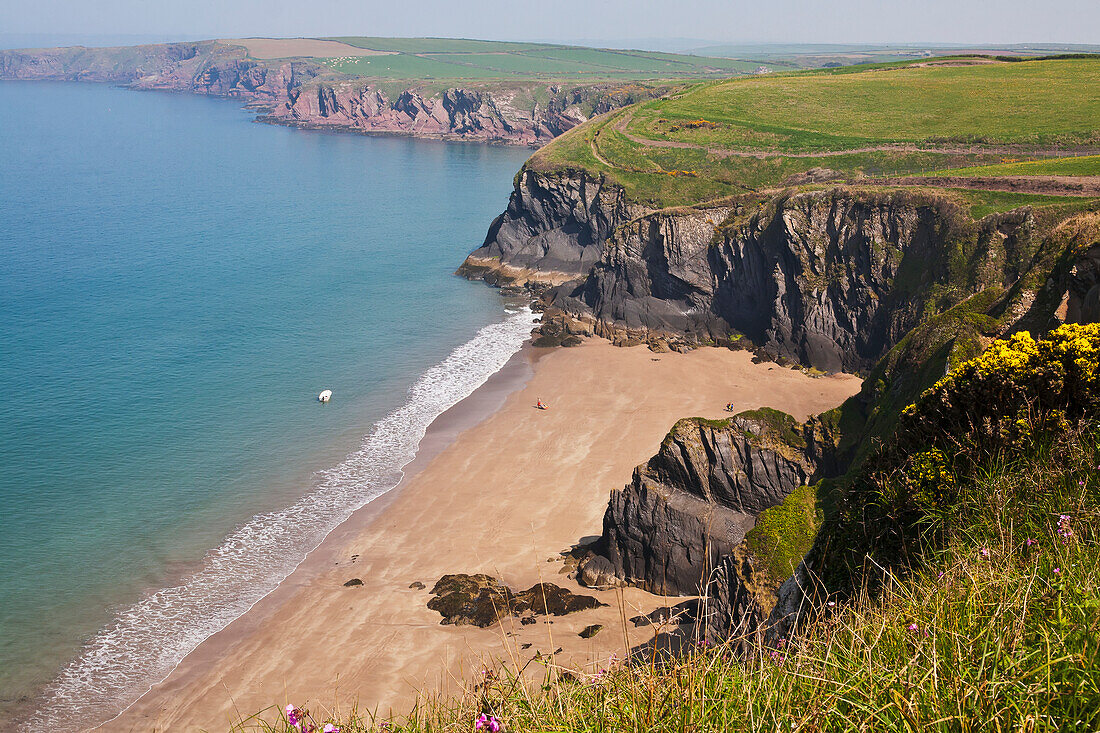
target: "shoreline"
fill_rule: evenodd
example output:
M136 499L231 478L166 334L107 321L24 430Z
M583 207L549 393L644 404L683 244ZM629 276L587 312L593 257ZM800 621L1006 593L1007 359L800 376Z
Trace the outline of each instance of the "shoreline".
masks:
M402 489L462 433L487 419L500 408L510 394L523 387L533 374L533 366L546 352L532 348L528 340L507 362L472 393L436 417L430 424L418 446L414 458L402 468L403 477L394 487L368 502L328 533L314 549L310 550L294 570L272 590L223 628L208 636L174 666L165 678L152 683L143 694L109 718L94 725L90 730L109 730L110 726L175 673L182 663L190 659L201 660L205 646L218 643L219 637L257 630L292 590L306 584L329 567L340 548L359 532L381 517L385 511L398 497ZM33 713L32 708L16 716L20 719ZM180 582L186 579L189 572L179 575Z
M32 698L15 719L20 730L45 721L56 730L82 730L110 724L121 712L111 702L128 707L159 681L172 674L184 659L245 616L260 617L264 601L294 578L302 578L312 566L306 561L354 515L384 499L421 465L415 461L423 444L429 454L442 449L449 436L489 414L484 410L456 409L477 391L481 396L470 404L498 405L508 391L520 387L529 373L519 356L534 324L530 310L505 308L500 322L490 323L416 378L399 406L374 423L360 440L359 447L334 464L315 473L311 490L286 507L252 516L205 554L198 568L174 585L159 586L134 604L118 610L113 620L85 642L81 652ZM428 438L430 427L438 423L436 431Z
M100 730L147 730L151 727L226 729L241 718L286 701L332 707L351 690L351 698L373 709L406 712L421 692L454 691L479 661L523 644L548 646L547 641L566 647L562 662L578 667L643 639L646 629L613 631L624 605L641 612L662 605L662 599L636 589L592 592L565 578L555 554L598 533L609 490L628 481L631 468L652 454L674 420L691 414L718 417L725 413L719 396L736 390L743 409L770 403L801 416L827 409L858 389L859 379L846 375L816 379L768 364L751 365L749 353L706 348L684 355L654 354L642 348L623 349L594 338L575 349L538 350L526 344L479 388L433 421L398 485L358 510L331 532L281 584L225 628L204 640L162 680ZM545 580L598 597L607 607L521 628L507 621L489 628L441 626L438 615L426 609L427 591L411 590L410 581L431 584L445 572L490 572L516 588ZM584 643L577 643L574 626L591 624L596 619L610 630ZM533 393L537 391L552 404L551 412L532 415ZM665 389L640 375L663 371L673 378ZM570 436L585 430L593 444L571 445ZM516 440L518 426L534 429L530 441ZM351 576L362 579L364 588L340 587ZM509 492L500 483L511 479L526 487ZM778 390L769 400L759 386L766 382ZM492 538L484 538L479 523L494 527ZM619 420L639 428L620 435ZM555 511L565 499L571 511ZM606 390L590 389L607 380Z

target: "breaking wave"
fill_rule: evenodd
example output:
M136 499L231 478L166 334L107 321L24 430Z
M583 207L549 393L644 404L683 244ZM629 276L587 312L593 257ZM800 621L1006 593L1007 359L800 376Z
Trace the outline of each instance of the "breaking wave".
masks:
M341 463L318 474L310 492L287 508L257 515L227 536L221 545L206 553L202 567L179 584L155 592L121 612L109 625L93 636L46 690L42 703L32 718L33 729L78 730L113 717L164 678L199 644L228 625L277 587L329 533L360 508L395 487L403 477L403 468L413 459L431 421L469 395L505 365L528 337L535 322L531 310L511 310L504 321L481 328L474 338L455 349L444 361L428 369L410 388L405 403L376 423L358 448Z

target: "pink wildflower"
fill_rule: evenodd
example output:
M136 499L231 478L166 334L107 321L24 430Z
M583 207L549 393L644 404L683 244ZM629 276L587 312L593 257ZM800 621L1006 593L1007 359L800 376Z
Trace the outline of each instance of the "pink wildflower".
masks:
M1053 573L1056 574L1061 574L1061 572L1060 568L1057 567L1053 569Z
M1032 539L1033 538L1028 538L1026 541L1026 546L1029 547L1033 546L1033 545L1037 544L1036 540Z
M301 712L297 707L292 704L288 704L285 709L285 712L288 723L293 727L297 728L301 728L302 714Z
M1068 543L1073 534L1070 515L1066 514L1062 514L1059 518L1057 534L1061 537L1064 544Z
M989 552L988 548L981 548L981 549L979 553L982 558L988 558L990 553Z
M500 724L496 717L483 713L478 716L475 722L475 730L486 730L492 733L498 733L501 728Z
M322 733L340 733L340 728L332 723L326 723L323 728Z
M906 627L909 632L916 633L919 629L918 625L916 623L912 623Z

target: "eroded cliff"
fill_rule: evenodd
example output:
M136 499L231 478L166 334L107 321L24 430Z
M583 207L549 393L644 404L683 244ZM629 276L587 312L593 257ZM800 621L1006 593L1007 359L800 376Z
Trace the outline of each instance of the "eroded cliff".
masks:
M579 568L579 579L592 586L631 584L664 594L703 594L707 600L703 623L712 638L787 632L804 604L805 589L822 569L804 562L833 506L842 502L843 476L890 439L902 410L953 366L979 353L990 340L1024 328L1042 331L1062 321L1095 321L1098 313L1097 215L1074 205L1039 212L1027 207L974 219L965 201L948 192L924 189L805 188L731 198L699 207L652 211L631 202L612 181L573 171L552 174L527 167L518 177L510 203L463 269L464 274L510 283L536 282L550 269L562 277L554 288L537 287L548 309L548 327L619 337L619 343L649 342L654 349L666 337L689 343L754 348L761 357L832 371L855 371L868 375L862 393L835 410L801 425L785 415L763 411L716 423L692 418L676 424L652 460L638 467L627 487L611 491L601 537Z
M262 121L299 127L344 130L365 133L386 133L456 140L472 140L538 146L594 116L668 91L669 84L603 83L566 85L547 82L474 81L464 86L442 86L437 83L380 81L345 76L315 58L255 59L245 47L222 41L195 42L127 47L0 50L0 79L105 82L141 89L170 90L243 99L265 110Z
M392 85L354 81L329 80L315 82L292 89L284 102L272 110L267 120L291 125L368 132L384 132L445 139L475 139L533 146L541 145L594 116L667 91L667 86L595 84L576 86L553 84L483 84L434 90L415 85L394 94Z

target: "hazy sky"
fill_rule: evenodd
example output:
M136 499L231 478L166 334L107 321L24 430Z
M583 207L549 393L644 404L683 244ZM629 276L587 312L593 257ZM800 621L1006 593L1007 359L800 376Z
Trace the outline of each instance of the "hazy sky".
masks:
M67 0L0 0L0 34L127 34L189 38L252 35L294 36L309 35L443 36L517 40L644 39L676 37L724 42L833 42L1004 43L1037 42L1100 43L1100 2L1096 0L630 0L479 0Z

